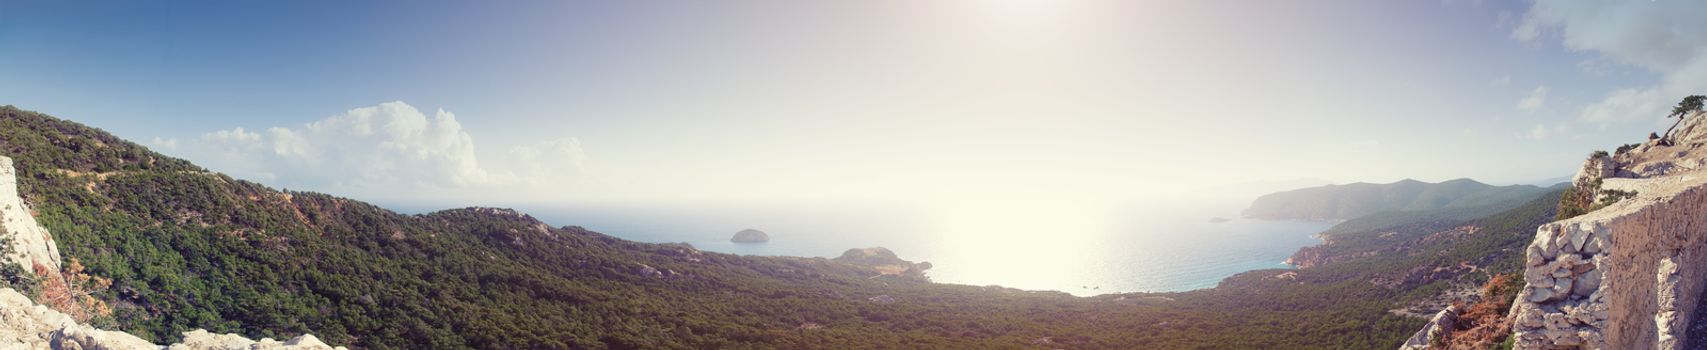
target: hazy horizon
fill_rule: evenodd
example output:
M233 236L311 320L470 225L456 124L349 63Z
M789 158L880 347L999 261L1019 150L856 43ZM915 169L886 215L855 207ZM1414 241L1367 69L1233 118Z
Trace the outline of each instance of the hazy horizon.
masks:
M1183 349L1641 348L1707 345L1707 305L1695 308L1706 256L1700 212L1707 185L1707 1L1034 0L387 1L0 0L0 159L0 222L0 309L29 309L0 316L0 341L28 347L218 347L502 349L935 348Z
M1707 27L1680 14L1702 9L1699 3L1634 1L1586 4L1461 1L1382 3L1351 1L1265 2L969 1L737 1L666 5L627 2L467 3L321 3L309 6L194 2L158 7L123 2L59 3L0 1L0 101L96 126L219 171L279 188L319 191L414 210L482 205L747 205L863 203L925 207L939 221L1000 220L1059 211L1050 221L1094 220L1084 215L1135 202L1161 207L1182 201L1239 199L1308 184L1471 178L1499 185L1570 176L1588 149L1608 149L1664 127L1663 110L1678 96L1707 86ZM1646 13L1640 22L1601 13Z

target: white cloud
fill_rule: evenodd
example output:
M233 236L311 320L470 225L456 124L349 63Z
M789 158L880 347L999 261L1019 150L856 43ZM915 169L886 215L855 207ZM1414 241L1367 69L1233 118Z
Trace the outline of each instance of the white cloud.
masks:
M177 148L178 144L178 140L175 138L166 138L154 137L150 144L156 148L168 150L173 150Z
M1582 120L1603 125L1662 117L1671 103L1685 96L1707 90L1707 21L1700 20L1700 15L1707 12L1707 2L1691 1L1535 1L1511 36L1520 40L1535 42L1553 33L1566 49L1601 53L1604 57L1622 64L1642 68L1658 74L1660 81L1650 86L1621 88L1610 92L1603 99L1584 108L1580 116Z
M1580 117L1586 121L1597 122L1603 124L1640 119L1639 116L1650 113L1640 113L1631 111L1648 111L1655 110L1655 104L1663 104L1666 97L1654 89L1645 89L1623 88L1611 92L1601 101L1585 107Z
M259 134L248 132L240 127L230 130L221 130L216 132L202 135L204 140L212 140L224 142L252 142L259 141L261 137Z
M1538 124L1528 132L1528 137L1535 140L1541 140L1546 138L1550 135L1551 131L1542 124Z
M1597 57L1584 60L1578 62L1577 67L1584 72L1596 76L1605 76L1618 71L1620 64L1604 58Z
M375 106L358 108L295 128L275 127L259 132L237 128L206 133L185 151L202 152L188 156L214 169L229 172L237 176L261 179L285 187L364 194L405 194L388 192L439 189L490 189L543 183L564 184L573 182L585 172L585 157L576 138L561 138L513 148L496 166L484 164L478 159L473 139L450 111L438 110L430 117L404 102L389 102Z
M1500 78L1495 79L1489 82L1489 86L1496 87L1503 87L1509 85L1511 82L1512 78L1510 75L1506 75Z
M1525 137L1534 140L1544 140L1551 137L1560 136L1566 133L1570 130L1570 125L1566 123L1561 123L1551 127L1541 124L1537 124L1526 133L1521 135Z
M1538 86L1534 89L1526 96L1517 103L1516 108L1525 112L1534 112L1544 106L1546 102L1548 91L1548 87L1544 86Z
M520 145L511 147L503 164L520 182L530 185L537 185L544 181L553 181L565 179L555 174L586 174L585 162L587 158L579 140L575 138L560 138L538 142L530 145ZM580 180L578 176L568 180Z

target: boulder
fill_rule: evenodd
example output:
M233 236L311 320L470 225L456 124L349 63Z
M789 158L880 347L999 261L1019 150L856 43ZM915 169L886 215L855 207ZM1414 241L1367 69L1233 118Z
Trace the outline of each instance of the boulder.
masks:
M645 264L640 264L634 269L634 273L638 274L643 276L650 277L660 278L664 276L663 272L649 265Z

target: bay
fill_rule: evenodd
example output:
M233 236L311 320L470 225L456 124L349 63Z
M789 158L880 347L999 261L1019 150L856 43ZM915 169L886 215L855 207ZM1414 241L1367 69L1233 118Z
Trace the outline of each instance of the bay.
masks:
M1060 291L1082 296L1127 292L1175 292L1212 287L1228 276L1251 270L1290 268L1281 262L1299 248L1321 243L1313 235L1331 226L1329 222L1253 220L1236 217L1241 203L1215 203L1164 207L1111 207L979 205L962 210L897 206L826 204L752 205L645 206L602 205L598 206L543 205L524 209L551 225L575 225L629 240L658 243L686 242L702 250L747 255L834 257L851 248L887 247L906 260L931 262L934 267L927 272L934 282ZM741 244L728 241L735 232L749 228L767 232L770 242Z

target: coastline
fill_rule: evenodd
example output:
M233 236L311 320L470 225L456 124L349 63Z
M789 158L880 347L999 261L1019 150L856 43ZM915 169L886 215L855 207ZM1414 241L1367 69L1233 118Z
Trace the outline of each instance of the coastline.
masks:
M590 229L624 239L653 243L686 243L705 251L742 255L817 258L833 258L851 248L886 247L905 260L934 264L927 274L936 283L982 286L994 285L1022 290L1060 292L1083 297L1112 294L1185 292L1213 288L1227 278L1252 271L1296 268L1283 262L1302 248L1323 244L1320 234L1337 221L1311 220L1272 220L1240 218L1218 223L1183 218L1205 216L1163 215L1134 219L1128 229L1098 236L1042 241L1008 240L985 240L971 245L951 239L910 239L905 235L854 226L840 226L833 230L803 232L793 227L760 227L773 235L771 241L763 244L730 244L727 233L704 229L689 217L674 227L655 224L661 220L625 215L605 222L652 222L648 234L633 234L620 225L582 225Z

